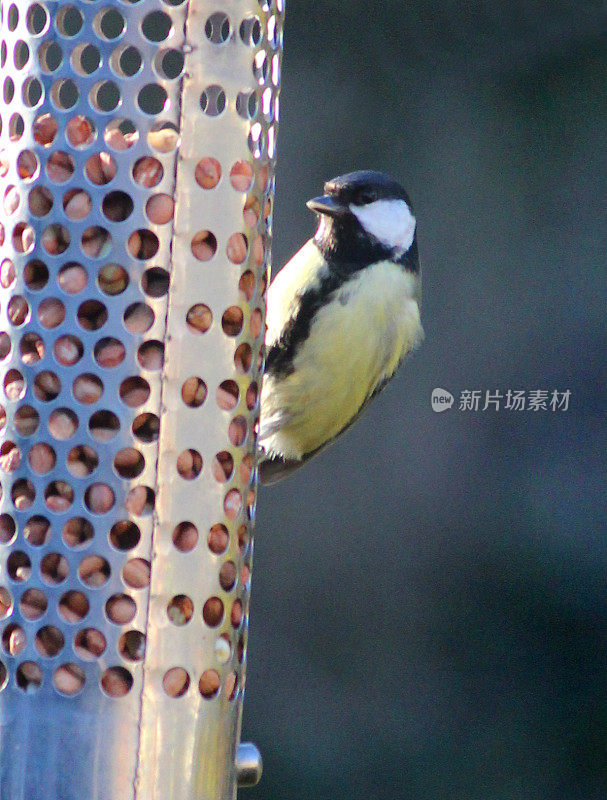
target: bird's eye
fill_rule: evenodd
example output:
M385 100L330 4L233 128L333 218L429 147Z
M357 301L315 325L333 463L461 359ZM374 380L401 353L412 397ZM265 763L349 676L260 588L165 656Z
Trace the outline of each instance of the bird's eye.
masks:
M359 204L364 205L369 204L373 202L377 199L375 192L369 190L365 190L360 193L359 198Z

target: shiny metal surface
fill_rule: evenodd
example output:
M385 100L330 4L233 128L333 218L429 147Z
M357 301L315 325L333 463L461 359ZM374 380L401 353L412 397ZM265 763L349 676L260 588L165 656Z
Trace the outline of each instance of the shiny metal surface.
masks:
M0 483L0 799L5 800L186 800L234 797L238 774L235 760L242 712L256 480L252 459L270 243L283 3L234 0L217 5L209 2L28 2L2 3L0 58L0 200L3 204L0 237Z
M236 755L236 765L239 787L249 787L257 785L261 779L263 768L261 753L254 743L250 742L243 742L238 747Z

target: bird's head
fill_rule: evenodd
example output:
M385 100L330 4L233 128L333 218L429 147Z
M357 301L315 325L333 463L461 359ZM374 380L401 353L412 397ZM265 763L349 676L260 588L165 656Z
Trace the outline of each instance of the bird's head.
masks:
M347 261L373 263L379 260L388 259L402 263L413 272L419 269L416 240L416 222L407 193L395 180L380 172L366 170L346 174L328 181L324 186L324 195L308 201L307 206L320 216L318 229L315 236L316 243L328 258L342 262Z

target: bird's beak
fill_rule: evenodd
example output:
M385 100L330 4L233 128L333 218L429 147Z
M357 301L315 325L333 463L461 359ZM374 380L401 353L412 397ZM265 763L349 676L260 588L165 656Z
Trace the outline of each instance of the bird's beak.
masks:
M332 217L337 217L346 213L348 209L336 202L334 198L328 195L310 199L306 204L308 208L317 213L326 215Z

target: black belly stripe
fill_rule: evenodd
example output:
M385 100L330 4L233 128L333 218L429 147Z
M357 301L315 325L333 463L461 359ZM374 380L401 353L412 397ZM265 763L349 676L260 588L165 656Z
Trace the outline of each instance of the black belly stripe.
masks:
M416 237L407 252L395 258L393 251L364 234L352 215L346 221L327 228L323 237L314 241L327 262L328 272L320 280L319 285L308 289L302 294L297 312L287 321L278 340L272 343L266 353L265 372L276 377L285 377L293 373L293 361L299 348L309 336L312 322L318 311L332 300L335 292L360 272L376 263L389 260L414 274L419 273L419 261Z
M294 371L293 361L299 348L309 337L312 321L319 310L330 301L335 291L343 284L337 275L332 272L322 278L319 285L306 291L302 294L296 314L291 317L283 328L279 339L271 345L266 355L265 372L276 377L286 377Z

